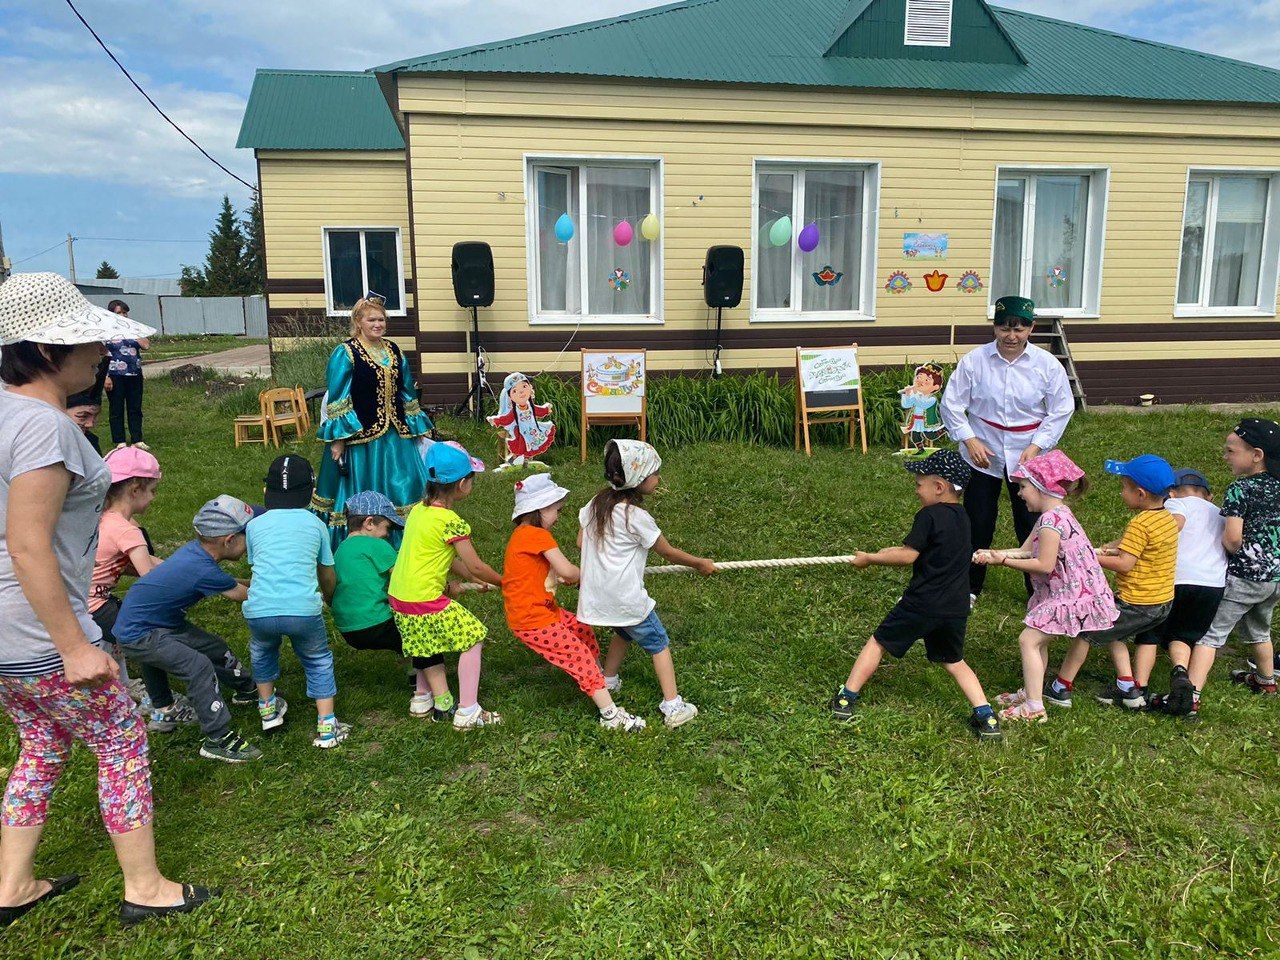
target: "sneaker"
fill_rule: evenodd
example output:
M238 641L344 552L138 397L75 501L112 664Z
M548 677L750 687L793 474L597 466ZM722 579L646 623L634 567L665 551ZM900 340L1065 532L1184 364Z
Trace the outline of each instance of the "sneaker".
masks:
M1145 711L1155 713L1169 713L1169 696L1164 694L1150 694L1147 699Z
M854 715L857 699L856 695L852 697L842 687L829 703L829 709L833 717L839 720L846 721L851 720Z
M1280 652L1273 655L1273 669L1276 673L1280 673ZM1255 660L1251 658L1246 660L1249 669L1256 671L1257 669L1257 664Z
M259 759L263 756L261 751L237 735L232 731L225 735L219 742L206 738L199 750L199 755L204 758L218 760L229 763L243 763Z
M234 691L230 699L230 703L234 706L253 706L258 704L258 695L256 689L245 691Z
M1184 722L1193 723L1197 723L1201 720L1200 713L1201 704L1199 700L1195 700L1192 705L1191 711L1180 717Z
M169 733L175 731L180 724L191 724L199 722L195 712L188 702L175 699L174 703L168 707L152 710L147 725L149 731L159 733Z
M411 699L409 705L409 715L415 717L427 717L433 714L434 708L434 696L429 692L425 694L415 694Z
M258 709L264 733L278 728L283 725L288 708L287 700L277 694L274 698L275 709L269 709L259 701Z
M993 713L981 718L976 714L971 713L968 723L970 728L979 739L1002 739L1002 732L997 718Z
M1029 699L1024 688L1011 693L1002 693L997 695L996 700L997 705L1004 707L1015 707L1024 703Z
M141 702L148 696L145 684L140 677L130 678L127 684L127 690L131 698L136 701Z
M119 450L124 449L128 447L127 443L122 442L115 445L114 450Z
M611 693L615 693L621 690L622 684L620 676L616 676L611 678L606 676L605 679L605 689Z
M135 448L149 453L151 449L149 445L142 441L138 441L133 444L134 449Z
M1194 687L1185 671L1178 671L1171 675L1169 694L1164 698L1165 704L1165 712L1177 716L1184 716L1191 712L1194 700Z
M432 722L451 722L456 714L457 708L456 701L447 709L442 709L434 705L429 715Z
M350 734L352 728L350 724L335 720L317 722L316 735L313 739L312 744L316 748L326 749L336 747L347 739Z
M659 708L664 715L664 723L670 729L676 729L695 718L698 714L698 708L690 702L681 699L678 704L669 710Z
M976 606L977 598L977 594L969 593L969 605L971 612Z
M499 725L503 722L500 714L479 708L466 714L456 709L452 719L453 727L457 730L464 730L489 726Z
M1060 693L1055 692L1051 682L1046 684L1042 693L1042 700L1047 703L1051 704L1060 708L1071 708L1073 703L1071 690L1066 690Z
M1114 682L1112 684L1096 695L1096 700L1101 704L1121 707L1132 710L1141 710L1146 708L1147 702L1146 689L1136 686L1127 692L1120 689L1118 684Z
M1236 670L1231 672L1231 680L1233 684L1245 686L1251 692L1256 694L1273 695L1277 694L1277 686L1274 675L1269 683L1261 680L1253 670Z
M626 732L637 732L645 729L647 725L645 720L629 713L619 706L612 717L608 718L601 716L599 722L602 727L612 730L622 730Z
M1023 701L1010 706L999 712L998 717L999 721L1022 721L1038 723L1044 723L1048 721L1047 712L1042 708L1034 709L1024 699Z

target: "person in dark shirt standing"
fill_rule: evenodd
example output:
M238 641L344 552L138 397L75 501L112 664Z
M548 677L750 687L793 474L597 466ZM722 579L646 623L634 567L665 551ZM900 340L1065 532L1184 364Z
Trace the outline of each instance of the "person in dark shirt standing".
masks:
M923 639L928 660L942 665L953 677L974 709L968 725L980 738L1000 738L1000 725L975 673L963 659L963 647L969 612L969 565L973 553L969 519L959 499L971 475L971 469L956 452L943 449L923 459L906 461L905 468L916 475L915 492L922 505L902 546L888 547L874 553L858 552L851 563L859 569L874 565L911 566L914 573L905 592L859 653L848 679L829 704L833 715L840 720L851 719L862 688L879 666L886 652L901 659L918 640Z

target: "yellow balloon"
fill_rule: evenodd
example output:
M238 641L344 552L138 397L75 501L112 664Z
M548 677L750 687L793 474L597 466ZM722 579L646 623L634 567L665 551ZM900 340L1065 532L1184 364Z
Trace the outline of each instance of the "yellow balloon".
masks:
M641 235L645 240L652 241L656 240L660 234L660 223L655 214L651 213L644 217L640 225L640 231Z

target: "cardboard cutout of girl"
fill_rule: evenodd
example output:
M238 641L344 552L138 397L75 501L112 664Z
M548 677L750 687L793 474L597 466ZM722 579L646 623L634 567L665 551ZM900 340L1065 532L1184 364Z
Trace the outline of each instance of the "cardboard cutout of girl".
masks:
M909 411L902 426L904 437L904 451L921 452L937 448L944 426L941 419L938 401L944 382L944 373L941 367L934 363L928 363L915 368L913 384L900 391L902 409Z
M534 388L528 377L518 372L507 375L502 388L498 415L487 418L489 423L506 433L504 462L494 472L526 465L542 465L534 459L551 447L555 436L555 425L545 418L550 416L553 408L551 404L539 405L534 402Z

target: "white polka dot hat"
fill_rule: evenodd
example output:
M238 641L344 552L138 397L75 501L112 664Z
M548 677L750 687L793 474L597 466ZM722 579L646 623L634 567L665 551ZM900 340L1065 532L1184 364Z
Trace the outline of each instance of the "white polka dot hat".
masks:
M0 346L26 341L48 344L69 345L108 341L124 338L135 339L148 337L156 333L155 329L94 305L67 279L55 273L19 273L0 284Z

